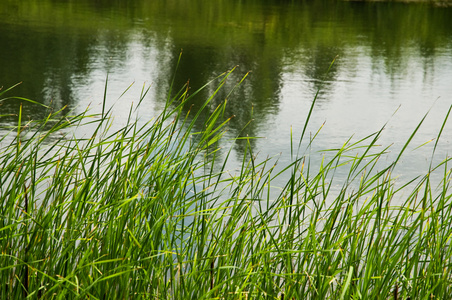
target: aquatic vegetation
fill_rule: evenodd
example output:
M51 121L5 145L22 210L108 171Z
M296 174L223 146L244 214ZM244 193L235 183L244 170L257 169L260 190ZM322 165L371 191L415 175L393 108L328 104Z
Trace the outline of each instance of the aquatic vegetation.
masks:
M0 283L0 299L87 299L383 299L422 299L432 296L443 299L452 293L451 250L452 223L450 185L451 177L450 158L446 158L424 175L397 188L392 171L419 127L415 130L395 161L382 167L376 163L388 148L376 147L381 130L357 142L345 141L343 148L329 150L330 155L317 168L306 156L294 154L292 163L277 172L271 159L257 160L251 147L247 147L240 170L234 173L226 169L229 152L219 151L217 144L227 128L228 116L223 116L226 100L204 118L202 130L194 129L203 110L212 100L230 74L219 76L219 85L201 109L185 114L183 108L197 92L188 95L186 86L168 99L166 107L156 118L141 126L133 118L133 106L126 126L112 133L110 114L105 106L101 115L49 113L45 120L22 123L20 111L18 126L0 141ZM73 132L85 124L96 125L92 135L83 139L73 137ZM284 174L289 174L285 186L277 188L272 183ZM430 177L432 172L443 172L442 180L434 185ZM345 170L348 176L337 178L337 170ZM450 109L437 136L438 141L449 115ZM306 126L299 142L305 143ZM332 193L333 183L341 187ZM314 101L306 123L312 114ZM147 93L144 89L140 102Z

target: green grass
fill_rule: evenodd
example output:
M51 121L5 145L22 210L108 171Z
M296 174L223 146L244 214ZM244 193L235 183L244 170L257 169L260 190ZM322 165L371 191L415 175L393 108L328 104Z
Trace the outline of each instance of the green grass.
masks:
M1 140L0 157L0 299L229 299L448 299L452 293L451 250L452 225L450 181L451 173L449 158L430 168L428 173L400 187L396 186L392 172L418 128L414 132L395 160L383 167L377 163L387 150L376 147L381 131L356 142L347 141L317 167L303 155L297 155L292 142L292 163L277 172L273 160L256 160L251 147L247 147L239 173L233 175L225 169L230 152L218 152L218 143L226 129L228 120L223 116L226 101L207 117L200 132L194 129L204 109L186 114L182 108L197 92L189 96L184 88L169 99L162 113L142 127L132 118L134 107L126 126L113 132L109 112L104 108L100 118L95 118L87 112L73 116L50 113L47 119L23 124L20 111L18 126ZM71 138L71 133L88 123L97 127L91 137L84 139ZM441 183L433 186L430 175L432 171L443 172ZM288 173L285 187L273 188L273 182ZM337 170L346 171L347 177L335 178ZM230 73L221 75L218 91ZM299 143L304 145L316 142L303 140L306 128ZM54 133L62 131L68 135L58 138ZM333 183L340 186L339 191L332 191ZM204 103L211 103L216 93Z

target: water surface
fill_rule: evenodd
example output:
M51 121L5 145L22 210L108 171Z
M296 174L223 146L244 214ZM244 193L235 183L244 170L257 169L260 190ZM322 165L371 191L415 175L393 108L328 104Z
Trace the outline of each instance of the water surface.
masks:
M12 94L34 99L58 109L66 105L79 113L89 106L94 111L100 111L107 74L108 78L108 105L114 105L115 125L125 124L131 102L137 102L143 85L151 85L151 89L140 110L142 121L155 117L165 103L171 80L175 75L175 85L179 87L189 81L193 91L232 67L238 66L224 90L215 100L211 108L221 102L237 81L249 71L250 75L229 99L226 115L235 115L228 132L229 137L250 135L264 138L250 141L254 151L262 158L280 153L280 166L290 161L290 134L298 139L315 94L319 91L308 132L312 134L322 127L310 154L315 161L321 158L321 149L339 148L350 136L357 140L379 129L387 123L380 145L393 145L386 161L391 161L428 110L429 115L407 152L398 171L402 178L410 178L427 170L433 143L415 148L436 137L452 100L452 8L438 7L423 3L312 1L143 1L110 1L4 0L0 8L0 86L7 87L22 81ZM452 127L449 122L445 128L436 153L439 162L451 153ZM0 115L13 114L0 122L4 127L17 121L18 102L7 101L0 108ZM41 118L48 113L34 105L25 105L24 110L27 119ZM246 144L236 143L231 168L240 160ZM214 86L197 98L194 104L199 106ZM183 52L181 63L175 72L181 48ZM117 98L133 83L125 97ZM335 62L327 73L334 58Z

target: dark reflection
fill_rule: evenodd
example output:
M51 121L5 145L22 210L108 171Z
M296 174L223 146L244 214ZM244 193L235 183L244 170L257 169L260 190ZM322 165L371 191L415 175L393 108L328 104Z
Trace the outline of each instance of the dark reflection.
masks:
M340 66L340 59L336 62L335 60L342 55L343 55L343 51L341 49L334 47L328 48L320 47L313 49L310 59L305 67L305 71L306 77L312 81L312 88L315 92L319 91L319 100L323 101L327 99L323 96L329 93L330 87L334 82L336 80L338 67Z
M432 7L425 3L411 4L389 2L390 3L357 3L351 7L358 18L361 29L362 27L366 38L369 42L372 50L371 57L374 61L382 59L385 61L386 71L392 78L397 77L397 74L404 72L409 63L403 61L413 54L411 52L412 47L421 49L426 46L431 49L444 46L450 44L452 20L452 8L444 8ZM425 52L420 52L421 57L424 57Z
M233 52L223 51L217 48L209 47L199 49L185 45L182 57L176 73L175 87L181 86L188 81L190 88L190 92L193 93L220 74L218 71L232 69L225 63L232 62L236 63L236 68L227 81L225 85L214 98L207 112L211 112L221 103L225 100L232 89L234 90L233 94L229 97L224 116L228 118L234 116L228 127L234 131L233 135L238 137L251 136L258 136L258 125L265 122L269 111L277 113L279 100L278 96L281 83L281 66L280 57L274 55L272 51L258 45L254 47L236 47ZM201 107L204 101L213 94L220 81L220 78L203 90L186 106L186 110L191 109L195 112L197 108ZM236 146L239 153L243 152L246 145L237 142ZM239 88L234 89L242 79L249 71L249 75ZM172 62L172 69L176 70L178 57L175 56Z
M75 72L82 76L86 75L86 64L89 58L87 41L79 38L76 34L71 34L57 28L46 31L41 31L27 26L15 25L4 25L0 31L0 40L4 41L1 48L0 64L3 71L0 75L1 85L5 88L21 82L23 83L4 96L11 96L15 95L32 99L54 107L58 109L65 105L71 105L75 98L71 86L71 79ZM29 105L24 101L24 115L28 118L41 118L45 116L46 111L35 105ZM2 113L14 114L18 112L19 101L9 101L2 102L1 109Z
M12 94L31 98L59 109L64 106L75 107L83 95L76 92L94 81L103 81L108 72L118 77L129 68L141 69L147 61L156 61L159 69L146 71L157 73L156 85L157 95L152 101L163 103L177 64L179 51L183 48L183 55L175 79L175 89L189 81L192 92L225 71L237 65L237 69L212 103L211 110L226 98L227 94L247 72L252 71L239 89L229 99L225 117L235 116L229 127L233 136L258 136L261 129L265 127L270 117L279 113L281 102L282 74L288 70L300 69L306 81L312 82L310 96L320 89L324 95L332 94L335 82L342 70L353 70L356 65L342 63L340 58L349 56L350 49L364 48L375 68L380 68L380 61L384 62L384 72L394 79L404 72L413 56L412 48L419 49L417 55L423 59L426 82L432 79L428 75L434 63L438 48L450 50L452 37L452 9L422 4L349 2L327 1L238 1L225 0L213 1L110 1L69 1L41 0L39 7L31 0L17 1L5 0L0 8L0 64L3 70L0 74L0 85L6 87L24 81ZM31 118L42 118L47 112L27 105L24 112ZM214 90L210 86L192 101L195 110ZM17 113L18 103L5 102L0 108L2 114ZM337 54L339 60L327 75L328 67ZM244 151L242 143L236 146L239 153ZM136 52L141 52L140 56L130 63ZM328 97L324 96L322 104L328 106ZM124 81L130 82L138 78L123 78ZM92 75L100 71L104 72L104 76ZM243 130L251 119L255 120Z

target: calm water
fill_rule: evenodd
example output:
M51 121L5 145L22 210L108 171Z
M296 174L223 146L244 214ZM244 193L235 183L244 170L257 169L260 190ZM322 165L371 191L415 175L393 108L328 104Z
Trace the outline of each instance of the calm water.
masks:
M182 61L176 74L176 85L181 86L189 80L193 90L238 64L231 81L217 101L221 101L233 84L249 71L250 75L229 100L227 115L236 115L227 134L231 136L245 135L265 137L252 142L253 150L262 158L281 153L280 165L290 161L290 129L296 138L301 132L307 114L316 92L321 89L308 130L313 133L324 124L311 152L313 160L320 158L319 150L339 147L351 136L357 140L379 129L388 121L380 145L394 144L386 160L391 161L429 108L430 113L407 153L398 171L402 178L409 178L427 170L432 144L416 149L420 145L436 137L448 108L452 103L452 8L436 7L426 4L373 3L324 1L245 1L223 0L210 1L184 0L175 1L53 0L3 0L0 9L0 86L8 87L18 82L24 82L9 94L31 98L60 109L64 105L81 112L89 105L93 111L100 111L106 77L109 73L108 96L109 105L114 104L115 124L123 124L131 102L137 102L144 83L152 87L140 110L143 121L153 117L164 105L170 82L176 68L179 52L183 49ZM452 150L452 125L449 121L439 145L436 161L444 159ZM4 102L0 108L0 115L18 113L18 103ZM30 120L42 117L46 114L35 106L25 106L25 113ZM243 144L235 144L231 168L243 153ZM4 117L0 123L4 126L16 122L15 117ZM123 98L116 100L133 82L134 84ZM328 68L335 57L336 61L328 74ZM245 131L241 129L252 119Z

